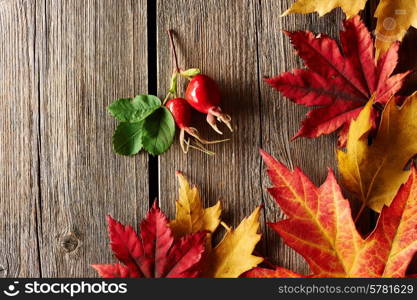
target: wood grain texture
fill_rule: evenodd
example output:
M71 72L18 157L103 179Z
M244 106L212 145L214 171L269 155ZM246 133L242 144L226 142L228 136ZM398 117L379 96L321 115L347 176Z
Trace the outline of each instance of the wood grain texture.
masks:
M0 101L2 105L0 112L0 254L0 277L36 277L40 275L39 270L36 227L37 227L36 216L39 197L38 182L38 111L37 78L34 55L35 43L35 34L32 26L35 16L35 1L1 1L0 6Z
M89 264L114 262L108 244L105 218L106 214L111 214L122 222L134 225L143 217L148 208L147 155L143 154L130 158L118 156L112 152L111 137L117 122L106 113L106 106L116 98L131 97L147 90L147 30L146 1L108 0L79 0L67 1L48 0L39 7L37 27L42 40L39 51L40 55L41 143L41 253L42 275L46 277L78 277L97 276Z
M174 213L178 186L174 171L181 170L189 177L190 181L200 186L206 206L212 205L218 200L222 200L223 218L230 226L235 226L257 206L262 203L260 181L260 158L257 151L260 146L260 123L258 90L256 24L256 1L250 0L233 1L221 0L160 0L158 4L158 95L164 96L168 87L168 81L173 69L169 41L165 32L169 28L174 30L181 68L198 67L206 74L213 78L219 83L222 93L222 110L231 114L235 131L232 135L225 126L221 126L226 136L232 138L229 142L208 147L217 154L212 157L193 150L186 155L183 154L177 141L168 152L159 158L160 166L160 197L161 207L172 217ZM199 114L194 123L204 136L210 139L220 139L218 135L205 123L205 116ZM182 96L184 90L180 89Z
M336 139L335 135L321 137L317 139L310 139L302 138L291 142L291 139L299 129L301 121L308 110L290 101L264 83L261 84L262 147L268 152L291 168L298 166L317 184L322 184L327 174L327 167L336 168L335 151ZM259 1L260 5L258 20L259 53L260 77L269 77L298 68L303 68L303 63L296 54L288 38L283 34L282 30L292 31L297 30L308 30L319 33L325 33L335 38L341 26L342 15L339 9L319 19L318 14L280 16L293 2L292 0L282 1L267 0ZM268 228L267 232L268 256L272 261L280 265L302 273L307 274L309 269L303 259L291 249L284 244L277 234ZM267 221L271 222L282 219L284 216L272 198L265 192L265 208ZM264 171L262 177L263 191L271 185Z
M157 0L157 18L149 20L150 28L157 26L157 48L148 49L147 26L147 0L0 0L0 99L3 106L0 112L0 256L0 277L86 277L97 276L89 264L113 262L106 231L105 214L110 214L125 223L137 225L149 208L148 155L143 153L131 158L116 156L111 149L111 136L117 122L104 109L115 99L147 92L148 78L154 78L156 70L148 70L148 50L156 53L158 96L165 97L172 69L171 53L166 29L174 29L181 68L197 67L220 83L223 96L222 109L233 117L234 134L221 125L229 142L207 147L217 153L213 158L195 150L184 156L177 141L166 154L159 157L159 203L170 218L174 216L178 185L174 171L181 170L195 183L200 185L206 207L222 200L224 221L234 227L258 205L264 202L265 208L263 222L283 219L283 214L265 190L270 185L257 149L261 147L291 167L299 166L317 185L323 183L328 167L335 168L335 134L312 140L302 139L290 142L307 110L292 103L264 83L261 78L304 66L281 30L308 30L325 33L337 39L343 15L339 9L319 19L317 14L280 16L294 0ZM263 239L259 250L275 263L303 273L309 272L304 260L282 242L278 236L263 224ZM413 55L417 30L410 30L404 41L401 60L397 72L417 66ZM205 123L205 116L198 115L194 123L204 137L211 139L221 138ZM368 25L372 27L372 17L377 1L371 0L363 14ZM404 92L412 91L417 78L413 76ZM181 81L180 95L183 91L185 80Z

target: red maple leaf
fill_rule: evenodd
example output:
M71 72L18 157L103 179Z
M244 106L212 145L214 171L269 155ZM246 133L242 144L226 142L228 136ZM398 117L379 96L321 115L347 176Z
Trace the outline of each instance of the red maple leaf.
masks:
M336 41L325 35L316 36L312 33L307 31L285 32L290 38L292 43L308 69L296 69L273 78L264 79L266 82L296 103L309 107L314 106L319 106L308 113L306 118L302 123L302 127L294 137L308 137L312 138L331 133L341 128L339 135L339 145L343 146L346 141L347 132L351 120L356 118L362 108L375 93L375 102L383 105L401 88L405 78L410 72L403 73L391 76L398 62L398 55L399 43L394 43L388 51L375 63L373 39L359 16L343 21L344 31L340 31L340 48Z
M417 172L414 166L408 180L400 189L390 207L384 207L379 217L376 228L365 240L358 232L352 219L349 203L343 196L331 170L323 186L317 187L298 169L292 171L266 153L260 151L268 168L268 174L273 184L269 191L288 218L268 225L282 237L287 244L303 256L309 265L312 273L309 277L405 277L407 269L417 249ZM244 275L244 277L302 277L304 276L280 267L273 269L256 268Z
M118 260L124 264L92 265L103 278L130 277L158 278L162 277L177 278L186 278L197 277L199 272L197 267L202 257L205 247L205 242L206 232L201 232L186 236L178 240L174 240L173 235L166 217L155 204L140 225L141 232L139 237L131 226L125 226L108 216L108 228L111 248Z

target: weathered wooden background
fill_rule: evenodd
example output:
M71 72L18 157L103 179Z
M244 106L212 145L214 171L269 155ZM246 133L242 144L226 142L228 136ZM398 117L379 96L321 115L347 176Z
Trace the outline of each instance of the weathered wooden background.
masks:
M268 183L257 149L263 148L290 166L300 166L317 184L323 181L327 167L334 167L334 135L314 140L300 139L290 142L306 110L285 100L262 82L262 76L271 76L303 65L280 30L305 29L337 36L343 16L339 9L319 19L317 15L293 15L281 18L280 14L288 8L291 0L0 0L0 277L90 277L96 275L89 265L93 263L108 263L114 261L108 246L105 217L109 213L123 222L136 225L144 215L154 197L158 197L161 206L172 218L177 194L176 170L183 170L202 190L207 206L221 199L224 207L224 219L231 225L236 225L260 203L265 203L263 222L283 218L281 212L265 192ZM169 42L165 32L167 28L175 29L181 66L199 67L207 74L217 79L223 90L223 109L232 115L236 129L231 142L213 147L217 155L212 158L196 151L184 156L177 142L164 156L154 159L143 153L131 158L117 156L112 152L111 138L116 122L107 114L105 107L117 98L149 93L164 96L172 69ZM263 226L264 235L259 250L274 262L301 272L309 271L301 257L282 244L277 235ZM373 5L369 5L363 15L371 26ZM205 135L214 139L204 122L199 123Z

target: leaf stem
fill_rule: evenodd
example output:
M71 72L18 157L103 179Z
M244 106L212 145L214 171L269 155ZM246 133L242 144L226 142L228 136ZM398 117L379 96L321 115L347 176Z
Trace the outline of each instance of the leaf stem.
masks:
M366 203L364 202L362 202L362 204L354 220L355 225L361 216L366 206Z
M231 229L228 225L227 227L227 224L222 221L220 223L226 230L227 231L231 231Z
M162 104L164 107L166 103L169 99L172 94L170 93L172 92L168 92L166 96L163 101L163 104Z
M167 29L169 30L167 31L169 36L171 47L174 59L175 65L175 71L176 73L180 73L180 69L179 67L177 54L175 45L173 37L173 31L171 29Z

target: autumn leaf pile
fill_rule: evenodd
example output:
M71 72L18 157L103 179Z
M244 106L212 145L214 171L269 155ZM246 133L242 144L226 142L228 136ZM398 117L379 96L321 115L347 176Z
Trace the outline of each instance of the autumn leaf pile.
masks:
M280 266L262 265L264 259L252 253L261 237L259 233L260 206L234 230L222 222L220 203L208 208L203 207L198 189L190 185L182 174L178 173L180 187L175 219L170 221L155 204L141 224L139 234L130 226L123 225L109 216L108 227L111 249L120 264L92 265L102 277L244 277L248 278L321 277L417 277L406 273L417 250L417 168L410 162L417 153L417 92L407 97L397 95L410 71L395 74L401 40L410 26L417 27L417 5L415 1L401 1L381 0L376 11L377 23L374 39L357 14L366 5L366 0L297 0L285 14L317 12L322 15L340 6L347 16L340 34L340 43L323 34L316 35L308 31L286 32L305 65L305 69L297 69L266 79L267 83L297 104L312 107L295 137L316 137L339 130L338 148L336 154L340 176L340 186L333 171L329 170L327 178L321 186L317 186L298 168L291 170L264 151L260 150L272 185L268 190L273 199L286 216L283 220L268 224L292 249L304 257L310 268L310 274L300 274ZM370 234L364 235L357 230L357 222L368 208L379 216ZM213 246L212 236L221 225L226 229L223 239ZM353 216L347 193L360 203L358 212ZM396 25L392 29L386 21L393 20Z
M260 257L254 256L252 253L261 236L257 233L259 228L260 207L256 208L250 216L242 221L236 229L232 229L226 226L226 232L223 238L216 246L212 248L211 237L220 224L221 207L219 201L214 207L203 208L202 203L198 189L190 185L182 174L178 173L180 185L179 196L176 207L176 218L170 222L167 218L155 204L140 225L140 236L136 233L132 226L126 226L108 216L108 229L111 249L121 264L92 265L103 278L126 278L130 277L139 278L178 278L211 277L217 278L228 277L237 277L256 266L264 260Z
M402 40L406 32L410 26L417 28L417 2L408 0L380 0L375 13L377 20L376 33L377 39L376 43L377 55L386 52L393 42ZM367 0L298 0L283 14L286 15L293 13L307 13L318 12L320 16L325 14L338 7L342 8L348 18L352 18L365 8Z
M285 240L283 241L303 256L308 263L312 273L306 277L404 277L409 264L417 249L417 173L414 167L407 182L398 192L390 207L384 207L380 215L376 228L367 238L363 238L357 231L353 221L349 202L344 197L332 171L330 171L323 186L317 187L298 169L291 171L266 153L261 153L268 168L268 173L273 185L268 191L289 218L269 225ZM303 277L305 276L280 267L273 269L256 268L243 275L247 277Z
M337 157L342 186L338 184L334 173L330 169L326 181L318 188L300 169L291 170L265 152L261 151L272 186L268 191L285 214L286 219L268 224L290 247L303 256L310 268L310 274L300 274L279 266L257 267L241 276L246 278L322 277L416 277L407 273L410 264L417 251L417 169L410 162L417 153L417 92L408 97L396 96L409 72L393 75L398 59L399 43L408 27L417 25L417 5L415 1L380 1L375 15L378 19L375 42L358 16L354 16L364 7L366 1L349 1L299 0L284 14L317 12L321 15L337 7L342 7L348 17L343 24L344 29L340 34L340 47L335 41L324 35L316 36L309 32L299 32L287 33L307 69L294 70L266 80L271 86L296 103L306 106L319 106L310 111L295 137L317 137L340 129ZM367 207L380 215L371 233L364 236L357 231L357 222ZM360 209L353 218L350 203L343 194L344 190L361 202ZM387 19L397 23L387 39Z

